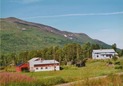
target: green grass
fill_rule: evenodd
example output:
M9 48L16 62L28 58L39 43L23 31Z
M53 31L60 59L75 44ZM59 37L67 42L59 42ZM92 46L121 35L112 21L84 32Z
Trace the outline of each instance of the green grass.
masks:
M88 60L86 64L86 67L84 67L78 68L74 66L70 66L66 67L64 66L65 69L60 71L56 71L42 72L37 72L23 73L26 74L29 76L34 77L43 83L47 84L48 86L48 83L51 85L58 84L57 81L58 78L59 80L60 78L61 82L58 83L68 82L70 82L74 81L81 80L92 77L107 75L114 74L118 72L122 72L123 70L123 69L115 69L115 66L107 66L107 61L109 60ZM121 64L123 62L123 58L121 58L117 61L120 61ZM52 83L52 84L51 83L50 81L54 81L55 82L56 80L56 83ZM123 64L122 65L123 67Z
M92 79L86 79L82 81L75 83L69 86L123 86L123 75L119 75L113 74L112 75L108 75L108 76L104 78Z
M13 76L17 74L17 75L19 74L21 75L18 78L22 78L20 77L22 74L22 76L26 77L25 76L29 77L34 80L33 82L29 81L31 82L22 82L18 80L20 79L18 79L16 83L11 82L7 84L7 86L17 86L15 85L20 86L50 86L58 84L66 83L80 80L85 80L84 84L87 84L88 85L85 85L86 86L91 86L90 83L91 84L97 84L97 86L100 84L104 83L103 82L108 84L109 83L115 81L115 78L110 75L112 75L119 72L123 72L123 69L117 69L114 67L119 65L119 64L110 66L108 65L107 64L109 60L87 60L86 66L84 67L79 68L74 66L61 66L65 69L59 71L55 71L39 72L30 72L26 73L28 72L17 73L13 73L12 72ZM98 80L88 80L88 78L90 78L100 76L104 76L102 75L107 75L111 77L110 79L108 78L97 81ZM115 62L120 62L120 66L123 66L123 57L119 59ZM116 83L120 83L122 82L122 77L117 77L117 79L121 80L120 82L116 82ZM74 86L79 86L77 82L77 85ZM106 85L109 86L114 86L112 85ZM89 82L90 84L89 84L86 83ZM113 60L110 61L114 62ZM108 80L108 82L105 81ZM5 76L7 76L6 74ZM9 80L11 81L11 79ZM82 82L81 84L83 84ZM5 86L4 84L3 86ZM110 81L111 80L113 81ZM95 83L92 83L93 82Z

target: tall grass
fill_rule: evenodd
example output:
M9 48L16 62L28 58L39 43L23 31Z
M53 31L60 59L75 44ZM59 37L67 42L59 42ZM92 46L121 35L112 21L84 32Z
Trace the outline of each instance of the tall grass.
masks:
M65 83L64 79L60 77L54 77L42 79L36 79L28 76L24 74L18 73L5 72L1 72L0 75L0 86L51 86L56 84Z
M118 72L123 72L123 69L115 69L115 65L113 66L108 66L107 64L107 60L88 60L85 67L77 68L79 67L71 66L63 66L64 69L59 71L55 71L39 72L18 73L14 72L13 73L9 72L1 72L0 75L0 86L50 86L63 83L76 81L79 80L84 80L84 82L78 83L74 86L115 86L116 83L116 86L119 84L119 86L122 86L121 81L123 84L123 76L113 75L111 74L114 74ZM95 79L90 80L89 78L92 77L102 76L105 75L109 75L109 76L105 78ZM118 60L119 61L121 66L123 66L123 58ZM104 84L105 83L107 84Z
M20 84L23 85L21 84L31 83L35 81L35 79L23 74L16 73L6 72L1 72L0 75L0 86L9 86L16 85L16 86Z
M105 75L114 74L118 72L122 72L123 70L123 69L115 69L115 66L111 65L113 66L108 66L107 63L108 60L88 60L85 67L80 67L80 68L73 66L63 66L64 69L60 71L51 71L43 72L39 72L23 73L32 77L36 77L37 79L43 83L45 83L45 85L51 85L67 82L71 82L79 80L83 80L83 79L92 77L101 76ZM123 59L121 59L117 60L120 61L121 64L123 61ZM59 79L62 81L57 82L57 79Z
M80 82L76 83L70 86L123 86L123 75L110 75L104 78L88 79L86 79Z

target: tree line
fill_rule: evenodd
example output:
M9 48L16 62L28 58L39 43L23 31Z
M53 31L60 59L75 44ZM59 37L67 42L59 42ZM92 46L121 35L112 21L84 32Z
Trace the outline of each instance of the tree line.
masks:
M92 58L92 50L95 49L102 49L103 47L98 44L92 44L88 42L89 43L86 43L82 45L74 43L67 44L62 47L57 46L53 46L48 48L45 48L40 50L26 51L18 53L4 54L3 53L0 57L0 66L16 65L20 64L21 63L25 63L30 59L34 57L39 57L43 59L54 59L60 62L60 64L65 65L66 65L70 62L71 64L75 64L80 61L82 61L87 58ZM113 43L112 48L116 50L116 44L114 44ZM123 55L123 50L121 50L119 54L122 55Z

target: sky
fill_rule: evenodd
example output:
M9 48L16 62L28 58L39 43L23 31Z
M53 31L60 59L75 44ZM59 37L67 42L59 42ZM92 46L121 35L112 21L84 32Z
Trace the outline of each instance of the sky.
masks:
M117 47L123 49L123 0L0 0L0 16L1 18L14 17L22 19L27 21L39 23L51 26L63 31L68 31L78 33L85 33L91 37L91 38L100 40L106 43L111 45L115 43L117 44Z

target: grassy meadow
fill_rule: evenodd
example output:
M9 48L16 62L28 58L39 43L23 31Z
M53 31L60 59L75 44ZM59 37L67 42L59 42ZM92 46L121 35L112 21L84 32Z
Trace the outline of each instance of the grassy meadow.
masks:
M109 74L111 75L106 76L108 77L100 78L90 79L86 79L82 81L80 81L76 83L69 85L72 86L123 86L123 75Z
M84 84L82 83L77 84L74 86L92 86L90 85L87 84L94 82L96 83L92 83L95 84L97 86L104 86L99 84L108 83L116 81L115 80L114 75L112 75L119 72L123 72L123 56L121 59L120 57L117 61L111 60L112 61L106 60L91 60L91 59L86 62L86 66L84 67L80 67L80 68L73 66L62 66L63 70L57 71L38 72L29 72L17 73L19 74L23 76L23 75L28 77L30 77L26 79L30 79L34 81L27 82L19 81L20 80L16 81L13 80L14 83L10 83L13 81L11 81L12 79L7 78L8 82L7 80L4 84L1 85L6 86L5 84L6 82L8 83L7 86L51 86L53 85L65 83L71 82L79 80L85 80ZM105 79L107 80L102 79L98 80L86 80L89 78L100 76L105 76L103 75L107 75L110 76ZM117 76L119 77L115 77L119 79L117 83L123 83L123 76ZM0 74L0 82L2 79L1 77L5 77L3 76L2 75L2 71ZM112 84L112 85L107 84L106 86L115 86L113 82ZM107 63L111 62L114 63L109 65L109 64ZM118 86L123 86L121 85L116 85ZM17 74L16 72L13 74ZM5 73L4 75L6 75ZM24 81L26 81L25 79ZM85 85L86 83L87 85ZM79 85L80 84L82 85ZM93 86L95 85L92 85Z

